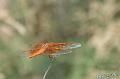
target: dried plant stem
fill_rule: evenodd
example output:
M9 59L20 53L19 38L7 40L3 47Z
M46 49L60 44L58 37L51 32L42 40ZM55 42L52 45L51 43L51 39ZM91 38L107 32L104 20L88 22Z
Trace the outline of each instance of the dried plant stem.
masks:
M43 78L41 79L45 79L48 72L52 66L52 61L55 59L53 58L50 62L50 63L47 69L44 74Z
M44 77L43 75L43 79L45 79L48 72L52 66L53 65L49 65L46 71L45 72Z

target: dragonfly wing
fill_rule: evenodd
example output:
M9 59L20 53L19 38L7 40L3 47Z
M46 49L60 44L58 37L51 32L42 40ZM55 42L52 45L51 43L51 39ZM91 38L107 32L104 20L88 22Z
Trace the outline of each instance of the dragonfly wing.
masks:
M80 43L72 43L70 44L69 44L63 47L64 48L60 51L52 54L51 55L56 57L62 55L72 53L72 49L78 48L82 46L81 45Z
M50 55L54 56L52 57L57 57L58 56L68 54L73 52L70 50L63 50L58 52Z
M64 50L69 50L81 47L81 44L79 43L74 43L70 44L64 47Z

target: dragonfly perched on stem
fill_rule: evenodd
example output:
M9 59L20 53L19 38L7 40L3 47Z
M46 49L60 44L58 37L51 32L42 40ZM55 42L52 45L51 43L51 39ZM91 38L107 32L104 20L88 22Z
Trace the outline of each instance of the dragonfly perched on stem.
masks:
M63 54L67 54L72 52L72 49L76 48L81 47L81 44L79 43L55 43L49 42L51 43L39 43L35 45L32 49L33 50L29 50L28 54L28 58L32 58L37 56L40 55L47 55L50 57L48 58L53 58Z
M81 47L81 44L79 43L55 43L51 42L49 43L39 43L35 45L32 49L33 50L29 50L28 54L28 58L32 58L40 55L48 55L51 60L49 65L46 71L45 72L44 77L43 75L43 79L45 79L46 76L51 67L53 61L55 57L59 56L60 55L67 54L72 52L72 49L76 48Z

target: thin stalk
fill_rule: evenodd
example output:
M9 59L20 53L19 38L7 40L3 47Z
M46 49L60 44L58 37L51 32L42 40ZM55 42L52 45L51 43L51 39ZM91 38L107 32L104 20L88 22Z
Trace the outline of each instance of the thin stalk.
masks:
M41 79L45 79L48 72L52 66L52 61L55 59L53 58L50 62L50 63L47 69L44 74L43 78Z

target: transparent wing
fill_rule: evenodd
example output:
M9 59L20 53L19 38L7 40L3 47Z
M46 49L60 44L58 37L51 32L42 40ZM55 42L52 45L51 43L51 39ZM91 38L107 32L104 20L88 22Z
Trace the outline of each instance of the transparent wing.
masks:
M69 50L81 47L81 44L79 43L74 43L70 44L64 47L64 50Z
M63 50L61 50L55 53L51 54L52 56L57 57L58 56L67 54L72 53L72 49L78 48L82 46L81 45L80 43L70 43L72 44L68 44L68 45L63 47Z
M70 50L62 50L56 53L51 54L51 56L56 57L58 56L68 54L73 52Z

